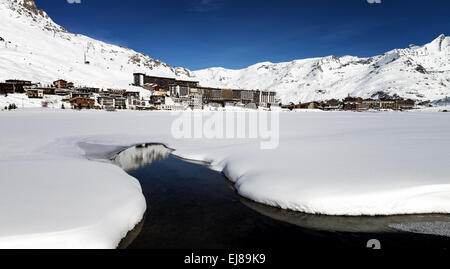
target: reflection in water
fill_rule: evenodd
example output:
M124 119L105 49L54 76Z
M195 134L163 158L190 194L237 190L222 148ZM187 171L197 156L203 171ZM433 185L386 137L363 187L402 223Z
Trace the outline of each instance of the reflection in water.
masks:
M132 147L121 152L113 159L114 163L126 171L131 171L150 164L156 161L159 161L168 157L173 151L161 144L145 144Z
M256 203L238 196L233 184L220 173L210 170L204 165L188 162L171 155L172 150L160 144L145 144L119 152L113 161L131 175L139 180L149 208L144 221L122 241L121 248L147 249L197 249L265 248L270 249L276 246L314 248L365 248L368 240L375 238L383 242L383 248L425 247L436 248L447 248L450 242L447 238L429 235L405 233L410 232L426 231L426 234L436 234L445 235L442 231L449 227L446 223L450 223L450 215L426 215L375 217L345 217L305 214L271 207ZM429 230L438 229L441 233L435 233ZM420 229L414 224L420 224Z
M426 223L430 224L428 228L432 229L434 223L450 223L450 215L408 215L386 216L372 217L368 216L352 217L336 216L314 215L291 211L276 208L267 206L242 198L241 202L250 208L268 217L305 228L339 232L362 232L366 233L379 232L394 232L398 230L408 231L405 229L401 229L402 225L406 223L410 226L415 223L422 226ZM442 235L442 233L433 233L429 231L428 234L438 234ZM442 225L439 226L442 230Z
M144 226L145 220L145 215L144 217L139 224L138 222L138 224L132 229L134 230L129 231L125 237L122 240L117 248L117 249L121 249L121 250L129 248L129 247L140 234Z

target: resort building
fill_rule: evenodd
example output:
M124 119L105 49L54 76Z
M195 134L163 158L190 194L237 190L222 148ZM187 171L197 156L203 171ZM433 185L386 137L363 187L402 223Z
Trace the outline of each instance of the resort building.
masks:
M68 82L64 80L60 79L61 80L57 80L53 82L53 86L59 89L67 89L68 87Z
M93 109L95 104L95 100L90 98L76 97L71 99L70 98L70 103L73 109Z
M134 76L134 85L137 86L144 87L144 85L149 84L155 84L161 89L167 90L168 91L170 86L174 85L177 86L181 86L194 87L198 86L199 82L193 81L188 81L178 80L174 78L161 77L151 76L147 76L146 74L140 73L135 73Z
M5 83L0 83L0 93L3 94L9 93L13 94L14 93L25 93L27 87L29 88L33 86L37 86L37 84L33 84L31 81L19 80L12 79L10 80L6 80Z
M29 98L40 99L44 98L44 93L42 89L28 89L26 92L26 93L28 97Z

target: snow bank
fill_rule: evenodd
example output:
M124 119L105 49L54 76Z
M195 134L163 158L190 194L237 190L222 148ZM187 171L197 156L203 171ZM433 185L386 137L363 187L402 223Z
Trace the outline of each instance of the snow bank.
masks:
M41 156L31 156L27 159L12 159L0 162L1 178L0 198L2 206L0 210L2 221L0 232L0 248L116 248L121 240L141 219L146 209L145 200L141 194L141 189L138 182L124 173L121 169L110 165L81 160L45 159Z
M145 210L145 202L138 183L119 168L111 164L86 160L91 156L99 156L112 149L151 142L163 143L176 150L175 154L185 158L210 162L213 168L223 172L234 182L240 195L260 203L307 213L334 215L379 215L433 213L450 213L450 180L446 169L450 159L450 122L447 113L350 113L342 112L320 113L280 113L280 146L274 150L261 150L258 140L208 140L204 139L174 140L170 133L174 117L171 113L123 111L112 113L97 111L83 111L19 110L11 112L0 112L0 219L0 247L66 248L114 248L120 240L141 218Z

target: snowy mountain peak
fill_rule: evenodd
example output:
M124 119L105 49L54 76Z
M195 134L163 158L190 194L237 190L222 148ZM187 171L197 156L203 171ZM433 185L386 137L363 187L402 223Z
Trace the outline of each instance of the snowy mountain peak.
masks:
M28 23L28 24L38 26L44 30L51 31L58 31L65 32L66 30L62 27L53 22L53 21L48 15L45 11L38 9L34 1L32 0L0 0L0 8L2 9L9 10L9 17L13 17L18 20Z
M89 86L103 88L118 88L140 90L129 85L133 82L133 73L138 72L146 73L150 75L189 79L189 70L181 68L176 69L165 63L127 48L113 45L87 37L83 35L70 33L56 23L43 11L38 9L33 0L0 0L0 17L3 21L0 25L0 81L8 79L23 79L48 84L57 79L63 79L74 82L77 86Z
M38 15L44 16L44 12L42 10L38 10L34 1L32 0L18 0L14 1L16 2L24 7L35 14Z
M46 19L49 19L49 17L45 11L38 9L34 1L32 0L0 0L0 4L6 6L10 9L15 12L19 15L26 15L30 16L32 14L33 18L35 16L39 16Z
M427 49L428 49L433 52L438 52L436 53L442 52L449 48L450 48L450 37L447 37L443 34L441 34L441 35L430 43L426 45Z

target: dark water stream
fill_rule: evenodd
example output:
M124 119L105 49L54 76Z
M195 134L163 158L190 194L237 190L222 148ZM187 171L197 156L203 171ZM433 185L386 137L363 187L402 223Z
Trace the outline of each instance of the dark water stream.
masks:
M220 173L210 170L207 166L182 160L172 155L170 150L161 145L149 144L125 150L116 156L116 163L122 167L131 175L139 180L147 201L148 209L142 224L129 236L127 244L122 245L132 249L258 249L277 250L285 248L309 249L366 248L369 239L376 239L380 241L382 248L437 248L442 249L450 247L450 238L441 236L401 232L390 227L391 224L422 222L450 222L450 217L445 215L400 216L384 217L337 217L309 215L274 208L255 203L239 196L235 191L232 184Z

